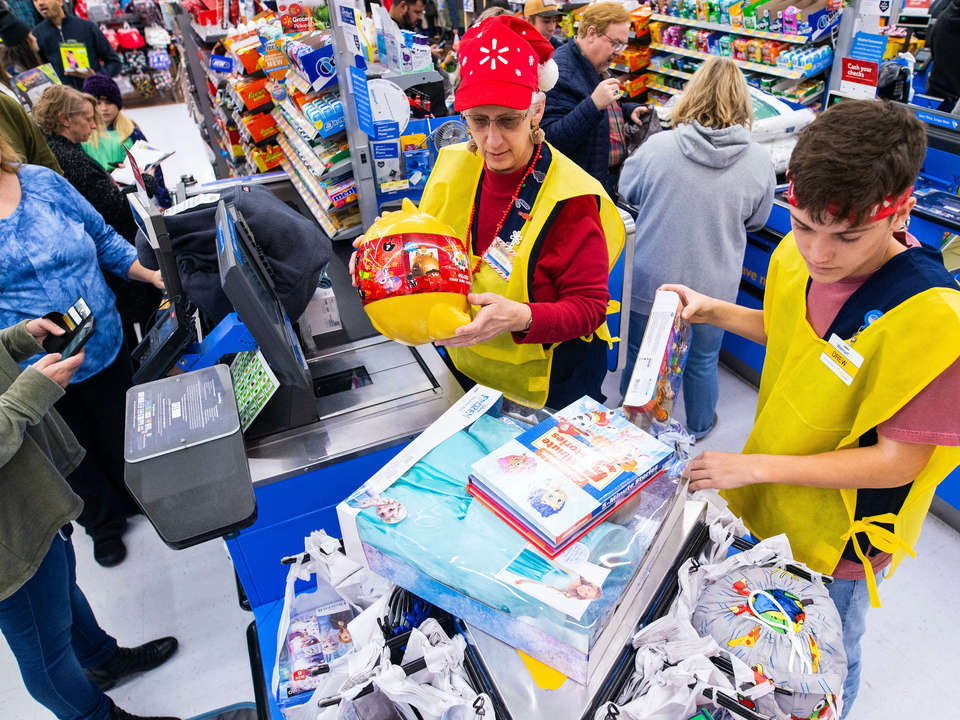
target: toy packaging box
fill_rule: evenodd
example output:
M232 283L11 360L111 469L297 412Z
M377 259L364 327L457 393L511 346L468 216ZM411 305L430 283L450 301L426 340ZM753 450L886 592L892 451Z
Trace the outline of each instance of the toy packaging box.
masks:
M641 428L657 430L670 420L673 412L673 403L678 393L689 350L690 326L681 317L682 303L678 294L671 291L657 291L628 387L623 400L623 408L626 415Z
M609 410L591 398L584 397L528 430L473 465L469 491L476 496L475 489L544 541L549 548L556 549L594 520L619 504L658 473L673 455L671 448L631 424L621 412Z
M653 558L678 551L683 499L678 480L662 473L627 503L555 558L547 557L466 490L472 465L530 427L501 412L501 393L477 385L337 508L347 555L380 575L585 685L604 674L631 634L643 608L634 601L647 582L661 582L648 571Z

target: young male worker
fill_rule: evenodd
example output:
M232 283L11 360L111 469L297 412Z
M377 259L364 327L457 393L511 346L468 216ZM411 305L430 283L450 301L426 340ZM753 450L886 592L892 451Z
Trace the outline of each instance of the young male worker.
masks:
M789 168L792 229L772 254L762 312L719 301L682 286L665 286L681 293L689 321L709 323L766 345L755 424L743 453L704 452L686 466L691 490L717 488L752 532L762 538L786 532L797 560L837 579L828 587L842 617L848 668L843 701L846 715L856 698L860 676L860 645L869 600L878 606L876 581L912 552L937 484L960 464L960 288L944 267L941 255L904 232L915 202L911 192L925 156L925 126L904 106L872 100L842 102L829 109L800 134Z

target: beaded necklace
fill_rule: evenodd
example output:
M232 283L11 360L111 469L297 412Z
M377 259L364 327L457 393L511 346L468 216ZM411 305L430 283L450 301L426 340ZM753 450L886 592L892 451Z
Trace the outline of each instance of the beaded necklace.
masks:
M536 150L509 203L495 229L493 242L497 240L503 227L512 210L517 209L517 200L527 180L533 172L536 165L541 155L542 143L537 143ZM475 202L471 211L470 221L468 227L468 232L472 232L473 227L477 210L477 202ZM477 259L476 265L473 269L474 276L479 270L483 259L482 256ZM468 240L468 248L472 247L473 238Z

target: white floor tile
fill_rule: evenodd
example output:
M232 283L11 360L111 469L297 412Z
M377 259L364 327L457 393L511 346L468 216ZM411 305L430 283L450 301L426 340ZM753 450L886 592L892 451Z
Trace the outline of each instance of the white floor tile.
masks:
M232 565L221 541L214 541L178 552L165 546L144 517L134 518L125 536L129 557L117 568L102 568L93 561L91 542L78 526L73 536L77 557L78 584L84 591L102 627L115 636L122 645L131 646L165 635L177 636L181 645L176 655L163 666L107 693L119 706L139 715L171 714L183 718L254 698L244 630L253 617L238 606ZM5 643L0 643L0 719L45 720L51 716L30 698L23 687L14 660Z
M161 164L168 189L174 190L181 176L185 174L193 175L199 184L215 180L213 168L210 164L204 142L197 127L190 116L184 104L169 104L125 111L129 117L137 123L150 143L162 150L175 150L174 154Z

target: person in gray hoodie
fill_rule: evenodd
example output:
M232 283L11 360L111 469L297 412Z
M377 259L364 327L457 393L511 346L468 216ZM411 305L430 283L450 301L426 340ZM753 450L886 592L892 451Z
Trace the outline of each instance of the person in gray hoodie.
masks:
M763 227L771 210L776 176L768 153L751 140L752 106L745 78L730 58L709 57L691 78L673 112L674 130L651 136L625 163L618 188L623 199L638 209L637 216L627 363L621 382L621 393L625 393L657 288L664 283L681 283L731 302L736 301L748 231ZM683 393L688 430L700 439L715 426L718 394L718 359L723 331L704 325L694 325L683 383Z

